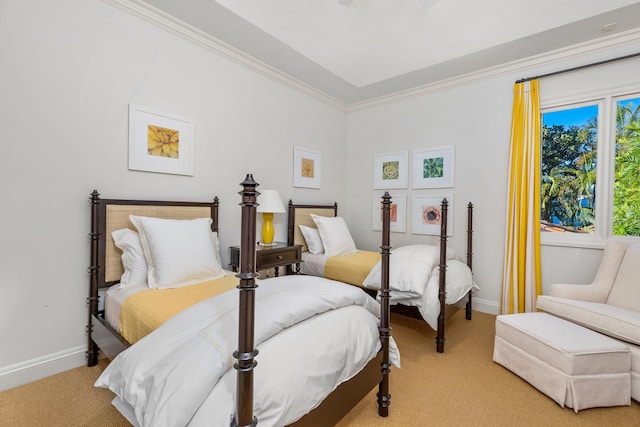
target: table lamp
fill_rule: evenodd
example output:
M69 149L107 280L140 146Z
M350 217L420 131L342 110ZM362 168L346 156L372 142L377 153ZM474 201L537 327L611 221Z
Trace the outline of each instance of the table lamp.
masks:
M274 229L272 221L274 213L285 213L286 211L279 194L277 190L262 190L257 200L259 204L257 212L262 213L263 218L262 233L262 238L261 245L273 245L274 233Z

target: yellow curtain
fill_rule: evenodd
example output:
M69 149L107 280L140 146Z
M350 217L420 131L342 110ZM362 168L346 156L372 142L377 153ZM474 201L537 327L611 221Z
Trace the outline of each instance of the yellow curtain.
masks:
M515 84L514 91L511 136L506 238L501 307L501 314L508 314L535 311L536 297L541 294L540 253L540 185L541 151L540 128L539 80L532 80Z

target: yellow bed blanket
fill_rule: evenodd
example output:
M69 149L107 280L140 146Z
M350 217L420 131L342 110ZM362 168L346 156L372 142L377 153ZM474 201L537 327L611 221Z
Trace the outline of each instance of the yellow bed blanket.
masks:
M326 278L343 282L358 286L362 286L363 283L370 271L380 259L380 253L371 251L359 251L352 254L335 256L329 257L326 262L324 269L324 273Z
M119 324L120 333L129 343L133 344L154 330L174 315L199 302L232 289L238 285L238 279L233 275L229 275L217 279L179 288L165 289L149 289L138 292L126 298L121 306Z

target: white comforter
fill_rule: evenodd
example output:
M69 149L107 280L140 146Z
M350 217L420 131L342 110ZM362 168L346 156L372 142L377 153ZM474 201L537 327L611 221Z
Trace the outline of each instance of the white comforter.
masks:
M309 276L284 276L262 281L256 292L256 320L255 341L260 353L256 358L254 411L261 425L279 426L293 422L317 406L337 385L355 375L379 351L378 323L379 305L359 289L326 279ZM111 389L117 396L113 403L134 425L151 426L228 426L234 414L236 370L231 367L235 361L231 355L237 348L238 291L231 291L200 303L177 315L114 359L97 380L96 386ZM399 353L392 342L391 361L399 367Z
M437 331L437 321L440 311L440 305L438 297L439 287L439 277L440 247L431 245L407 245L392 250L390 257L389 286L390 290L390 300L392 304L402 304L412 306L416 306L424 319L433 329ZM446 289L446 304L454 304L466 295L470 289L479 289L473 281L472 274L467 265L454 258L454 253L450 250L447 254ZM367 287L380 290L381 282L381 262L379 261L372 269L363 284Z

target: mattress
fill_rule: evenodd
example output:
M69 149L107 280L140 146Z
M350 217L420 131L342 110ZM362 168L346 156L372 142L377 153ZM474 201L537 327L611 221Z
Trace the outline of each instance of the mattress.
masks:
M318 277L324 277L324 267L328 258L328 257L323 254L314 254L310 252L306 251L302 253L302 258L303 262L301 266L301 273L306 275L310 275Z
M150 289L145 285L128 286L122 289L117 285L111 287L107 292L105 308L105 315L107 322L131 344L135 343L176 314L198 302L236 288L238 280L232 273L221 278L183 287L168 289Z
M322 254L318 255L307 252L303 252L303 266L301 270L304 274L327 278L358 286L363 287L363 282L373 267L380 259L380 253L376 252L360 250L352 254L343 255L328 257Z

